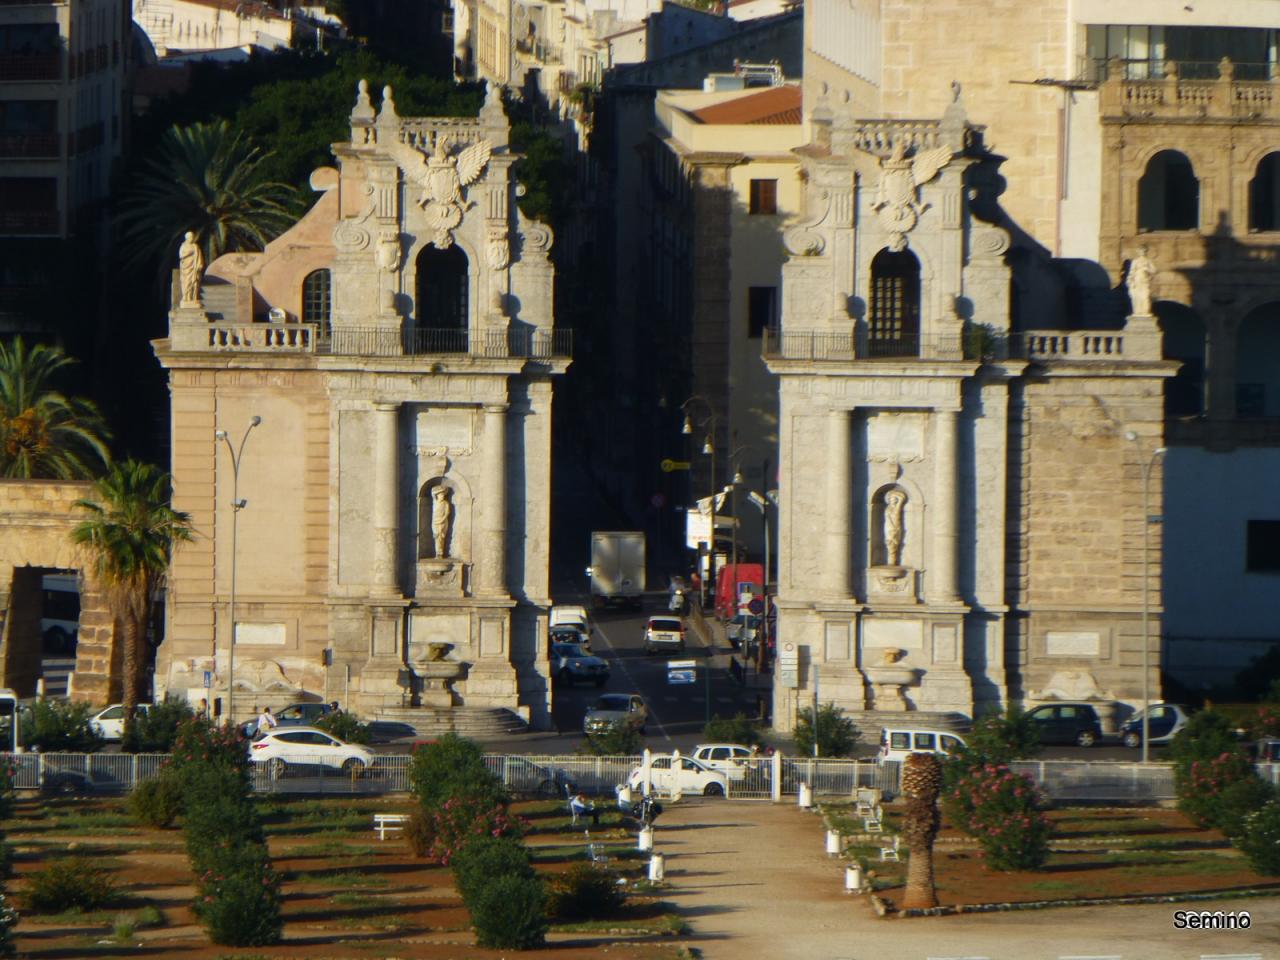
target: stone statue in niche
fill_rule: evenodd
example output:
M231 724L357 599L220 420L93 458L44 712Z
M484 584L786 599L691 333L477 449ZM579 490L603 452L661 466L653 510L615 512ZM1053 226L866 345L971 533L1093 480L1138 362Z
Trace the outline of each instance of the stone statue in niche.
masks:
M434 556L439 559L448 557L449 542L452 529L453 508L450 500L451 490L442 484L432 489L432 514L431 527L434 544Z
M1148 247L1144 245L1139 248L1137 255L1131 259L1126 279L1126 285L1131 303L1131 315L1143 317L1152 315L1151 284L1156 272L1155 264L1148 254Z
M200 299L200 287L204 266L203 253L192 231L187 231L178 252L181 295L181 306L198 306Z
M885 563L889 566L901 566L903 538L903 519L904 509L907 498L904 492L896 488L885 492L884 499L883 535Z

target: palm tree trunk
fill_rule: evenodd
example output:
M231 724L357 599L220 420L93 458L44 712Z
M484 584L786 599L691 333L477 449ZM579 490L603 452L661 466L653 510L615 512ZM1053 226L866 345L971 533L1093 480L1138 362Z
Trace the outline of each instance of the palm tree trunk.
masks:
M124 631L124 651L122 677L123 692L122 699L124 715L124 728L126 736L134 721L135 708L138 701L140 653L139 647L142 635L133 603L127 603L122 620Z
M926 909L939 906L935 886L933 853L932 844L915 849L911 849L909 855L906 885L903 901L903 909Z

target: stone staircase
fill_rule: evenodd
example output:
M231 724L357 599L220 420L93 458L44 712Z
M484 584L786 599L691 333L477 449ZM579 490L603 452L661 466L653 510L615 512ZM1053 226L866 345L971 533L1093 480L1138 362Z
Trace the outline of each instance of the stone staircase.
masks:
M527 723L514 712L505 708L462 707L446 708L412 707L388 707L379 712L377 719L405 723L413 727L419 736L425 738L436 737L451 732L466 738L479 740L501 738L527 732Z

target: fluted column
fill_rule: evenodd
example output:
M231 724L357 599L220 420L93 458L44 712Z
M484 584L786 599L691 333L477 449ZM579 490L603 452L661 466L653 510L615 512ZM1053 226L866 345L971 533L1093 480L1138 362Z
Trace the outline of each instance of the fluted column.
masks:
M374 403L374 455L372 520L374 537L372 563L371 590L377 596L399 596L396 574L398 542L397 507L397 462L396 447L399 404L394 403Z
M850 473L851 451L851 416L849 410L832 410L827 415L827 435L825 472L827 477L825 523L826 529L826 553L827 591L832 597L845 598L850 595L850 537L852 480Z
M949 410L935 410L935 471L933 515L933 546L928 581L928 599L939 601L954 601L959 599L957 579L957 551L958 547L957 526L957 442L958 412Z
M484 406L483 443L483 503L480 508L483 518L483 556L480 582L488 593L506 593L507 475L506 424L507 406L494 404Z

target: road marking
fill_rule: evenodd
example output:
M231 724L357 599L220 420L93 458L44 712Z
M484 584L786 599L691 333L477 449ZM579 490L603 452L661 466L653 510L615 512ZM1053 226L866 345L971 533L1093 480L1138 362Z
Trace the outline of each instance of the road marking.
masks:
M598 620L595 624L595 628L606 648L614 655L613 659L619 670L626 678L629 691L638 692L640 688L630 670L625 659L621 658L609 639L601 623ZM652 705L648 704L648 720L653 722L657 727L662 738L671 744L672 740Z

